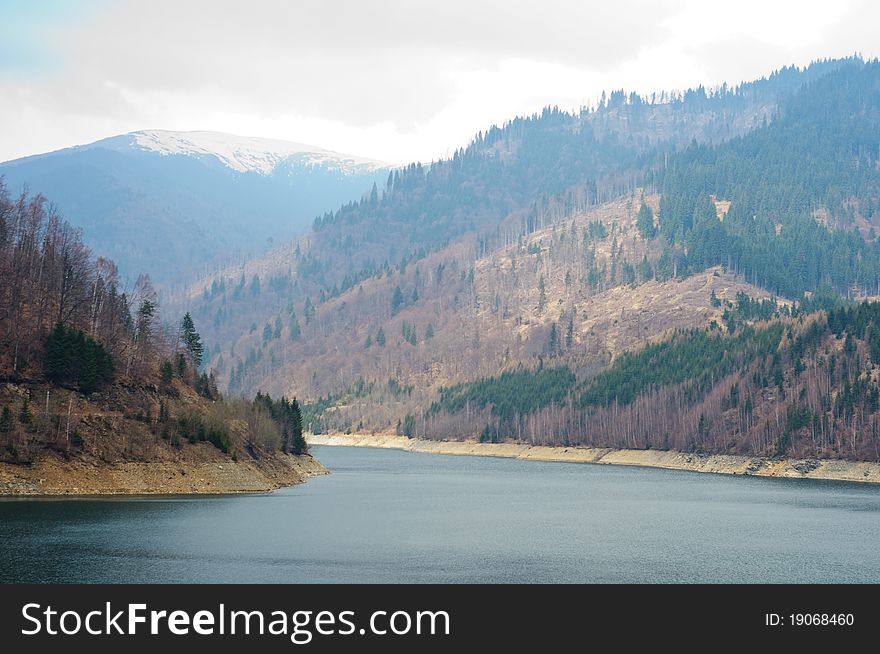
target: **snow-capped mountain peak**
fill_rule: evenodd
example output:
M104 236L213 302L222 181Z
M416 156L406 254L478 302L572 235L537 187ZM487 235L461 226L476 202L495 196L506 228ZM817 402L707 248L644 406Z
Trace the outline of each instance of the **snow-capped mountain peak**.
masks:
M145 130L131 133L132 143L142 149L166 155L213 156L229 168L242 172L256 172L266 175L271 174L279 163L294 157L300 162L309 165L321 166L346 172L370 172L390 167L389 164L365 158L343 154L304 144L272 139L240 136L222 133L203 131L180 132L161 130Z

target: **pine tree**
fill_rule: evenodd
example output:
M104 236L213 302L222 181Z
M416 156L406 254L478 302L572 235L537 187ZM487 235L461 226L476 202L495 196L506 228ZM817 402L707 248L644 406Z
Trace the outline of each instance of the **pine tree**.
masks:
M174 369L171 362L165 358L160 365L160 378L163 383L170 383L174 375Z
M643 282L647 281L653 277L651 266L648 260L647 255L643 255L643 258L641 262L639 267L639 271L640 277Z
M47 339L45 347L45 368L46 376L52 381L59 383L65 379L72 367L71 350L67 336L67 331L62 323L58 321Z
M44 351L44 368L47 379L57 384L77 384L81 393L90 394L101 385L113 380L113 363L112 358L102 345L87 337L83 332L67 328L61 323L57 323L46 340Z
M654 225L654 215L642 197L641 205L637 217L637 228L644 239L653 239L656 235L656 229Z
M185 348L189 354L196 370L201 366L204 351L204 347L201 341L200 336L195 329L193 319L188 311L184 317L182 323L182 334ZM270 333L271 336L271 327L269 327Z
M566 335L566 349L569 350L572 348L573 342L573 329L574 331L573 315L569 315L569 321L567 326Z
M8 405L5 405L0 413L0 432L5 433L12 431L14 424L14 419L11 411Z
M397 286L394 291L392 296L391 303L391 312L392 316L397 314L403 304L403 295L400 286Z
M413 415L407 414L403 421L401 430L403 435L408 438L413 438L415 431L415 419Z
M551 326L551 327L546 348L546 353L550 356L556 356L559 351L559 337L557 325L554 321Z
M376 336L376 340L377 344L381 347L385 347L386 339L385 334L383 328L380 327L378 331Z
M291 447L291 453L298 455L304 454L308 452L308 446L303 435L303 429L302 414L296 398L290 401L289 409L289 413L291 417L291 433L290 437Z
M29 406L29 398L23 397L22 404L19 412L18 421L23 425L27 425L31 424L32 420L32 415Z

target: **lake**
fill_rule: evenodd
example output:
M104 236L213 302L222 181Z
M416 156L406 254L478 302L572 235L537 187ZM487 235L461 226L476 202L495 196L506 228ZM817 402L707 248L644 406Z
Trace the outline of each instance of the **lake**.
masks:
M107 499L7 499L0 502L0 582L405 582L880 582L880 487L853 483L737 477L642 468L435 455L363 448L313 447L314 454L333 474L266 495Z

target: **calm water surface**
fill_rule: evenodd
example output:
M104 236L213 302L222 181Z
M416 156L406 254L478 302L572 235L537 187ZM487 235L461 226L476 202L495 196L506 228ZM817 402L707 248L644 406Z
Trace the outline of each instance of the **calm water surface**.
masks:
M0 501L0 582L799 582L880 582L880 487L845 483L749 478L611 466L529 462L503 459L445 456L359 448L315 447L313 452L334 474L267 495L195 498Z

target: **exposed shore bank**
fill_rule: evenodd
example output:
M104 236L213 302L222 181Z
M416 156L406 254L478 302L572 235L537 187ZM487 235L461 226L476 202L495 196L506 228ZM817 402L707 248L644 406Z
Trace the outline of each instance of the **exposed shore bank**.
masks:
M880 483L880 463L815 459L772 459L732 455L711 455L653 450L625 450L605 448L563 447L540 446L518 443L482 443L474 441L438 441L406 438L402 436L381 434L332 434L307 436L308 444L321 445L382 448L425 453L474 456L489 456L527 460L640 466L722 474Z
M303 483L307 477L328 474L327 469L310 456L296 456L276 454L256 462L224 460L195 461L189 460L144 462L125 461L114 463L76 459L67 460L56 455L46 455L30 465L0 464L0 496L129 495L224 494L272 491L281 487Z

